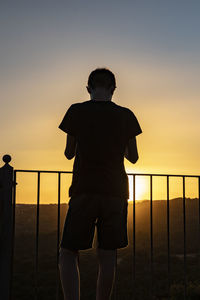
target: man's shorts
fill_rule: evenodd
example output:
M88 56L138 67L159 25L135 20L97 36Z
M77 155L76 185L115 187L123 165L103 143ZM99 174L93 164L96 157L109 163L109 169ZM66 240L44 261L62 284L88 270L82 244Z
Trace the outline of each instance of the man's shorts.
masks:
M128 199L122 197L94 194L81 194L70 198L68 211L66 216L60 247L72 250L80 250L92 248L93 238L94 238L95 226L97 227L98 248L106 249L109 250L126 247L128 245L127 226L127 215Z

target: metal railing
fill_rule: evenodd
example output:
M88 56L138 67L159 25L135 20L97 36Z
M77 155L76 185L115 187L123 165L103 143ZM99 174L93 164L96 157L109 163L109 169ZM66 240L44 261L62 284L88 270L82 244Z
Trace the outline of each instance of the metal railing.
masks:
M152 294L153 296L154 276L154 251L153 228L153 178L158 176L166 178L167 196L167 263L168 285L168 291L170 291L171 277L170 245L170 194L170 188L169 179L172 177L182 178L182 193L183 233L183 246L184 268L184 299L187 299L187 264L186 241L186 206L185 183L186 178L198 178L198 230L200 231L200 176L194 175L183 175L161 174L140 174L126 173L133 178L133 294L135 293L136 287L135 283L136 277L135 278L136 270L136 232L135 215L136 193L136 177L142 176L149 177L150 183L150 259L151 281L151 286ZM12 299L12 289L13 265L12 267L15 236L15 217L16 195L17 174L24 172L33 173L37 173L37 193L36 216L36 229L35 235L36 239L35 248L35 300L38 300L38 260L39 238L39 227L40 205L40 186L41 174L49 173L57 174L58 189L57 194L57 264L57 268L56 299L59 300L59 280L58 263L59 253L60 231L60 218L61 178L61 174L72 174L72 171L58 171L36 170L14 170L10 174L13 179L12 196L10 190L6 197L1 195L0 202L6 202L12 203L12 220L10 220L12 227L12 236L11 273L9 274L10 278L10 293L8 298L8 296L4 298L5 300ZM0 168L0 184L2 181L1 172L3 168L10 170L9 161L12 159L4 156L4 162L6 163L4 167ZM1 252L0 263L3 259L3 255ZM200 234L199 235L199 241L200 239ZM0 274L2 275L3 270Z

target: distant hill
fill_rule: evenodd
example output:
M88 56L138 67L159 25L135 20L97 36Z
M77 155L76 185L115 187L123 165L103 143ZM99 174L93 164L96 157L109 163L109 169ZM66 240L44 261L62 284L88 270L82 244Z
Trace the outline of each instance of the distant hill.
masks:
M136 243L139 248L144 246L147 247L150 242L150 200L145 200L136 202L135 210L136 238ZM176 246L178 252L183 246L183 198L176 198L169 201L169 205L170 215L169 214L170 226L170 237L172 246ZM157 200L153 202L153 227L154 247L165 247L167 240L167 200ZM186 234L189 251L192 251L198 247L199 212L199 200L197 199L186 198ZM34 235L36 226L36 205L16 204L16 226L15 228L16 238L21 235ZM52 233L56 234L57 228L57 224L58 208L57 204L41 204L39 210L39 224L40 234L44 234L46 235ZM128 224L130 243L132 243L133 227L133 203L129 201L128 210ZM61 234L68 206L67 204L60 204L60 226Z

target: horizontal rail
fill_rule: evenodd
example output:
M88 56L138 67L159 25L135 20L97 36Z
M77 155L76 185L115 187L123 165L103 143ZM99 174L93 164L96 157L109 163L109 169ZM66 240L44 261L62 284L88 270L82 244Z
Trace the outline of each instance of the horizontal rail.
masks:
M127 173L127 175L144 176L162 176L167 177L165 176L176 177L186 177L199 178L200 176L200 175L188 175L182 174L184 175L178 174L161 174L145 173ZM33 172L38 173L36 172L45 173L62 173L71 174L74 172L72 171L62 171L42 170L27 170L15 169L15 172Z

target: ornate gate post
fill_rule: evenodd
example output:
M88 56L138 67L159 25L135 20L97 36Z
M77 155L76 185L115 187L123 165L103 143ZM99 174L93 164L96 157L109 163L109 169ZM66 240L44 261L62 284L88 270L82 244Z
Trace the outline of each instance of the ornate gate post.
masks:
M9 163L11 160L11 155L3 155L3 161L5 162L4 166L0 168L0 299L5 300L9 300L10 296L10 288L11 290L10 284L11 280L12 252L12 206L13 184L13 167L10 166Z

